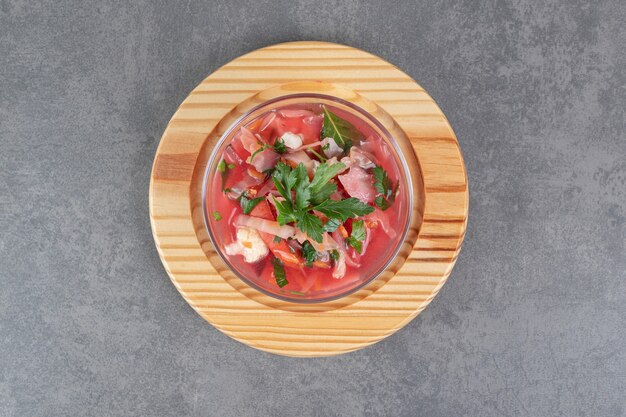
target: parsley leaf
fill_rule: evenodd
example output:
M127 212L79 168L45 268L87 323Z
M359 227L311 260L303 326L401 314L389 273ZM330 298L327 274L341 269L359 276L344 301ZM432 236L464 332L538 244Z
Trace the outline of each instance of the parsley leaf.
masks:
M264 200L264 197L260 197L251 199L248 199L244 192L240 198L240 204L243 210L243 213L247 215L251 213L254 208L257 205L263 200Z
M376 166L372 171L376 180L374 185L378 193L382 194L386 198L390 198L393 192L393 184L389 178L387 173L381 166Z
M337 184L329 182L320 187L315 191L311 193L311 202L314 204L318 204L330 198L330 197L337 189Z
M319 211L331 219L338 219L344 222L349 218L352 218L365 215L373 212L374 208L362 202L356 198L352 197L344 200L326 200L314 207L314 209Z
M381 196L377 196L375 199L375 204L384 211L391 207L391 203L388 200Z
M298 211L305 211L309 205L309 200L311 196L311 189L307 172L303 164L301 162L294 171L296 178L296 189L295 187L296 195L295 206Z
M310 267L317 257L317 252L312 245L308 240L307 240L302 243L302 255L306 262L306 267Z
M339 251L335 249L335 250L330 251L329 255L331 260L335 261L334 262L338 261L339 257L340 257L339 252Z
M322 235L323 228L322 221L316 216L307 212L305 213L301 213L300 216L296 222L297 227L308 235L312 239L321 244L323 240L323 233Z
M362 243L366 237L366 233L364 224L364 220L359 220L352 223L352 231L351 236L346 239L346 242L351 246L360 254L362 251Z
M311 187L314 193L318 191L333 178L342 170L347 166L340 162L338 162L333 164L323 163L318 166L315 172L314 178L311 182Z
M274 273L277 285L282 288L288 284L288 282L286 278L286 274L283 263L279 258L273 258L272 262Z
M280 243L282 240L283 239L279 236L274 236L273 241L275 243Z
M395 196L399 185L398 183L395 188L386 171L381 166L376 166L372 171L374 175L375 181L374 185L377 191L380 195L376 197L375 204L383 210L387 210L395 200Z
M324 117L321 135L322 139L328 137L333 138L338 145L346 151L351 147L353 142L361 138L360 132L350 123L331 112L324 106Z
M338 219L329 219L324 225L323 230L326 232L333 232L337 230L337 228L343 223Z
M212 214L214 218L216 221L220 221L222 218L221 214L217 211L214 211Z
M297 179L296 174L289 166L282 162L279 162L275 167L272 177L274 183L281 196L285 198L290 204L292 201L292 196L291 191L295 184Z
M293 210L292 206L290 202L286 200L280 201L273 197L274 201L276 205L277 213L277 222L282 226L288 223L297 221L296 213Z
M345 164L339 162L329 165L325 163L320 164L316 170L313 180L311 182L311 200L313 204L318 204L328 199L337 189L337 185L329 181L336 176L341 170L345 168Z
M223 159L218 163L217 168L219 172L224 173L226 171L227 167L225 162Z
M274 146L268 145L268 147L272 147L277 153L282 154L286 153L287 151L286 146L283 140L281 139L277 139L275 142Z

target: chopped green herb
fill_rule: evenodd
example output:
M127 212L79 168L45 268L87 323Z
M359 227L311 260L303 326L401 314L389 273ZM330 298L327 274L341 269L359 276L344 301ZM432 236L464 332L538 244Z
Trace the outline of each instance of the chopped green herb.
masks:
M272 258L272 262L274 273L277 285L282 288L288 284L284 267L283 262L277 258Z
M375 199L375 204L384 211L391 207L391 203L388 200L381 196L377 196Z
M343 223L338 219L329 219L324 225L323 230L326 232L333 232L337 230L337 228Z
M314 215L307 212L306 213L302 213L296 223L297 227L304 232L311 238L317 242L321 243L323 240L323 227L321 219Z
M330 147L330 143L327 143L321 147L322 150L325 151L323 150L328 150Z
M223 159L218 163L217 167L218 171L224 173L226 171L227 167L225 161Z
M393 183L388 176L387 172L381 166L376 166L372 171L374 175L375 181L374 185L377 191L380 195L375 198L375 204L383 210L387 210L395 200L395 195L400 183L396 184L395 190Z
M283 239L279 236L274 236L273 241L275 243L280 243L282 240Z
M338 261L340 254L339 256L339 251L335 249L335 250L330 251L329 255L331 260L335 262Z
M212 214L214 218L216 221L220 221L222 218L221 214L217 211L214 211Z
M343 119L331 112L324 106L324 117L321 135L322 138L330 137L334 139L337 145L341 147L345 153L352 145L352 143L361 137L360 132L349 122Z
M306 267L311 267L313 262L316 260L317 256L317 252L310 242L307 240L303 242L302 247L302 255L306 262Z
M243 210L243 213L247 215L251 213L254 208L258 204L265 199L264 197L260 197L251 199L248 199L244 192L240 198L240 204Z
M332 193L334 193L337 189L337 185L329 181L333 178L346 167L344 163L339 162L332 164L322 163L317 168L313 179L310 184L311 188L311 200L314 204L318 204L328 199Z
M288 292L294 295L302 296L306 296L306 294L302 292L298 291L290 291Z
M381 166L376 166L372 171L374 175L375 181L374 185L378 193L382 194L386 198L390 198L393 192L393 184L389 178L387 173Z
M286 146L283 140L281 139L277 139L273 148L277 153L282 154L283 154L287 152ZM267 146L271 147L273 146L269 145Z
M357 220L352 223L352 231L351 235L346 240L347 243L354 248L357 253L362 253L362 243L366 237L366 232L363 220Z
M235 168L235 164L232 164L230 163L226 165L228 169L233 169Z
M374 208L362 202L356 198L352 197L344 200L326 200L314 207L314 209L319 211L331 219L338 219L343 222L350 218L366 215L373 212Z

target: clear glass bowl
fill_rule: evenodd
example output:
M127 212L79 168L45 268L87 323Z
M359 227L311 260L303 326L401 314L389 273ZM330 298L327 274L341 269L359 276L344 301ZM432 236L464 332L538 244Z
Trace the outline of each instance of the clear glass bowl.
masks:
M378 277L386 270L397 255L405 239L410 225L413 201L413 192L408 165L396 141L385 127L368 112L352 103L336 97L322 94L302 93L274 98L254 107L237 119L220 138L210 154L202 185L202 207L205 227L216 252L237 277L250 286L266 294L279 299L296 303L314 303L335 300L350 294L363 287ZM236 262L223 252L224 245L232 242L225 240L224 221L217 222L211 214L216 210L211 187L214 183L218 165L225 149L230 143L240 127L246 125L266 112L284 107L305 104L321 104L348 114L365 124L386 142L397 167L400 181L400 193L406 197L394 203L400 205L395 212L398 217L396 235L394 239L390 239L384 250L378 253L368 253L367 259L361 265L357 279L351 279L342 284L340 279L331 289L326 288L310 291L306 295L293 293L279 287L273 282L264 281L255 276L248 264Z

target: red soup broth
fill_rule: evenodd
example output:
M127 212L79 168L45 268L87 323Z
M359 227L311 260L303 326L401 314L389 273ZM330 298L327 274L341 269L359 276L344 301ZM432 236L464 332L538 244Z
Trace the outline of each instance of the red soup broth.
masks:
M322 145L323 107L319 104L299 104L271 110L257 117L245 125L248 131L244 133L238 128L218 160L223 160L224 172L217 172L207 185L206 200L206 216L214 242L222 255L237 273L259 289L285 298L311 300L332 298L347 293L365 283L374 275L381 271L394 255L403 235L408 217L407 185L401 172L401 167L390 145L385 142L368 123L357 116L340 108L324 105L328 111L353 125L361 139L351 145L365 152L374 164L382 168L396 187L395 200L384 211L372 201L366 203L374 208L372 213L347 220L336 232L329 235L345 252L346 263L344 275L339 278L332 276L337 263L331 259L307 267L302 258L301 242L295 240L275 239L273 234L261 233L269 254L254 262L248 263L241 254L226 254L224 248L237 241L237 218L244 213L241 205L237 198L243 189L249 197L270 196L257 204L249 215L274 221L278 212L271 202L271 195L280 197L273 183L271 174L259 172L250 162L250 138L247 132L252 132L259 145L276 145L279 138L288 131L301 137L302 146L313 145L304 151L311 159L318 160L315 154L324 156ZM367 236L361 243L363 250L359 253L345 241L345 235L351 235L353 222L363 220ZM282 262L288 283L281 288L277 282L273 259L288 251L287 259L296 258L296 262ZM330 199L352 197L336 177L337 191ZM294 152L289 148L287 153L278 155L278 163ZM373 185L375 180L372 169L364 169ZM252 158L262 155L263 150Z

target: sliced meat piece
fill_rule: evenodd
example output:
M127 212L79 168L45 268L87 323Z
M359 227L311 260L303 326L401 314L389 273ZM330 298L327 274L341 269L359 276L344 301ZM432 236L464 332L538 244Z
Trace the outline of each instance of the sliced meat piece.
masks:
M389 217L387 213L376 207L373 212L365 216L367 220L375 222L381 227L383 231L390 239L394 239L397 235L397 233L395 229L391 227Z
M258 172L262 173L274 167L279 158L279 154L269 148L268 148L256 153L253 153L249 158L248 156L247 162L253 166Z
M239 139L241 142L245 150L251 154L258 150L258 149L262 147L262 143L259 143L260 139L251 131L245 127L241 127L239 135Z
M372 175L367 173L367 172L358 166L352 166L347 174L337 176L338 177L346 192L352 197L358 198L360 200L365 203L370 203L374 201L376 196L376 191L374 187Z
M367 152L360 149L356 147L351 147L349 157L351 165L356 165L364 169L374 168L376 165L373 161L375 160L374 156Z

